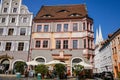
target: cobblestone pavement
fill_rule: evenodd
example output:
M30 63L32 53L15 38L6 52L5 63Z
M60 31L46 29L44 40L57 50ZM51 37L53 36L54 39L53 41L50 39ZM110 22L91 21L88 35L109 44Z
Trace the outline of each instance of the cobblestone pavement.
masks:
M16 75L8 75L0 74L0 80L37 80L37 77L33 78L29 77L26 78L22 77L19 79L16 78ZM44 80L65 80L67 79L41 79ZM78 80L75 78L69 77L67 80ZM93 79L84 79L85 80L95 80ZM82 79L80 79L80 80L84 80ZM99 78L98 80L100 80Z

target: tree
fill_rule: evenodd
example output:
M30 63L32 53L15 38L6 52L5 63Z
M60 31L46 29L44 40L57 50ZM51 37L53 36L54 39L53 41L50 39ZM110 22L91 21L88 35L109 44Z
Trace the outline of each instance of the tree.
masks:
M84 67L85 66L79 65L75 65L73 70L77 77L81 77L80 76L79 74L83 71Z
M37 66L36 67L35 69L36 73L40 73L43 79L44 77L48 72L48 67L46 65L42 64L41 64Z
M64 73L65 75L66 69L66 68L64 64L56 64L54 67L57 74L60 78L63 78Z
M20 72L22 75L24 72L24 66L26 66L26 63L21 61L19 61L15 63L15 68L16 72Z

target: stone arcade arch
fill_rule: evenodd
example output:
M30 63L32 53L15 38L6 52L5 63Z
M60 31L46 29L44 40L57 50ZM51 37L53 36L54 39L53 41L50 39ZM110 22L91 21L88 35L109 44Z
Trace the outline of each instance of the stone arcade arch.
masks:
M3 59L1 62L1 63L3 67L3 71L6 72L8 69L9 71L10 63L9 59Z
M14 68L16 63L20 61L22 62L26 62L24 60L18 59L19 60L15 60L12 64L12 69L14 74L16 72Z
M73 74L72 70L74 67L74 65L85 60L81 59L83 58L78 57L74 57L73 59L72 57L71 64L71 77Z

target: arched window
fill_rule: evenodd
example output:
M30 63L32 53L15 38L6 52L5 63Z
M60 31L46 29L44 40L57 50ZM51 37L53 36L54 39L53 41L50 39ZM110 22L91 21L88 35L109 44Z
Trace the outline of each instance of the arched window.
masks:
M72 60L72 65L74 68L74 65L81 62L82 60L80 58L76 58Z
M35 60L41 63L45 63L45 59L43 58L38 58Z

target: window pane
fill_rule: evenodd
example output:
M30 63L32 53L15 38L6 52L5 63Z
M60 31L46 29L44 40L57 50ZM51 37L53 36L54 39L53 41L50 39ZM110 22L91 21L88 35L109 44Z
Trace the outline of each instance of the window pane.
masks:
M2 19L1 23L5 23L5 18L2 18Z
M64 30L65 32L68 31L68 24L64 24Z
M48 46L48 41L46 40L44 41L43 42L43 48L47 48Z
M64 40L63 43L63 49L68 49L68 40Z
M26 31L26 28L21 28L20 31L20 35L25 35Z
M83 23L83 30L85 30L85 23Z
M49 27L50 26L46 25L44 27L44 32L48 32Z
M6 9L5 7L3 12L7 13L5 12L7 12L7 7Z
M37 32L41 32L42 30L42 26L41 25L37 25Z
M77 40L73 40L73 47L75 50L78 46L78 41Z
M11 42L7 42L6 45L5 51L6 49L6 51L10 51L11 47Z
M24 47L24 43L22 42L21 41L18 45L18 51L23 51Z
M17 8L13 8L13 13L17 12Z
M12 28L10 28L8 32L8 35L13 35L14 29Z
M60 40L56 40L56 49L60 49L61 47L61 41Z
M84 39L84 48L86 48L86 39Z
M73 23L73 31L78 31L78 24L77 23Z
M57 30L55 31L60 32L61 32L61 24L57 24Z
M12 18L11 23L15 23L15 18Z
M27 17L24 17L23 19L23 23L26 23L27 21Z
M4 34L3 33L3 28L0 28L0 35Z
M36 45L35 46L36 48L40 48L41 42L42 41L36 41Z

